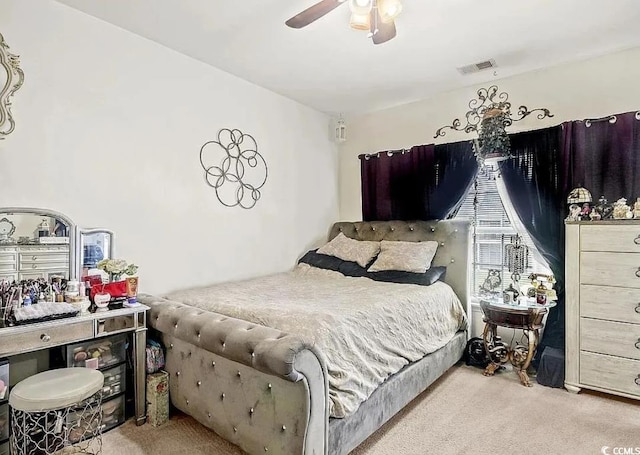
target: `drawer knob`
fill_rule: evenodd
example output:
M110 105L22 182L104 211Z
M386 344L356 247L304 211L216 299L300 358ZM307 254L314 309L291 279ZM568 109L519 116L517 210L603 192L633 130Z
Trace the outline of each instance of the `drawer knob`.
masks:
M51 339L50 335L46 334L43 333L40 338L42 342L49 342Z
M640 279L640 268L639 266L635 273L636 277L639 277Z
M35 265L34 263L32 266L33 269L36 269L37 267L36 263ZM639 272L636 272L636 276L638 273ZM639 270L640 272L640 269Z
M640 373L635 379L634 381L636 384L636 385L640 386Z
M636 349L640 349L640 337L635 343L635 345Z
M32 260L35 260L33 261L37 260L37 256L32 256Z
M640 233L635 239L634 237L634 242L636 245L640 245Z
M639 302L635 308L635 312L640 314L640 304Z

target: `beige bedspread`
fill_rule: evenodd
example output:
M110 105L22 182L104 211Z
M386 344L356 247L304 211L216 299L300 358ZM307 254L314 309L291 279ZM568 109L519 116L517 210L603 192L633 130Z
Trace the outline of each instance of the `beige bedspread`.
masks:
M339 273L299 264L293 271L239 282L226 283L175 292L166 297L185 304L271 327L304 337L314 343L323 354L328 368L331 406L330 413L331 417L345 417L356 411L359 405L389 376L411 362L415 361L445 345L457 331L466 328L465 312L457 296L447 284L438 282L430 286L424 286L379 282L364 278L346 277Z

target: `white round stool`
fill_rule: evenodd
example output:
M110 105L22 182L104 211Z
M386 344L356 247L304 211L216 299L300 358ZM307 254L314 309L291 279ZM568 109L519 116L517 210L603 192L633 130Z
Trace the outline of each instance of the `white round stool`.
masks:
M12 455L43 454L53 454L67 448L63 453L79 453L100 454L102 447L102 415L101 406L104 377L100 371L86 368L64 368L39 373L20 382L11 390L9 401L11 409L11 434L10 443Z

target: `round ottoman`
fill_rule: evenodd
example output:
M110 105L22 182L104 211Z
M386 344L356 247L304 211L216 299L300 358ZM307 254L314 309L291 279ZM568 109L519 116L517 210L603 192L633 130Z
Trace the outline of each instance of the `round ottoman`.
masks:
M100 371L84 368L64 368L39 373L20 382L11 390L9 401L11 409L11 432L10 445L12 455L24 455L34 453L52 454L65 450L60 453L73 453L77 452L99 454L102 448L102 417L101 406L104 377Z

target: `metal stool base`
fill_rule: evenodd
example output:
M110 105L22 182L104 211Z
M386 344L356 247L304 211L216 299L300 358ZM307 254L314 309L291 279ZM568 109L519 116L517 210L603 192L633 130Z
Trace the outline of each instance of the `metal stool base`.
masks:
M99 455L102 451L102 393L98 392L82 402L68 407L52 411L36 412L26 412L11 408L11 429L10 446L12 455L62 455L79 453L84 454Z

